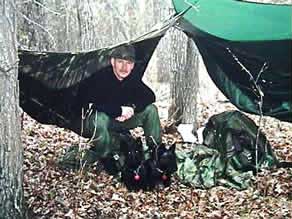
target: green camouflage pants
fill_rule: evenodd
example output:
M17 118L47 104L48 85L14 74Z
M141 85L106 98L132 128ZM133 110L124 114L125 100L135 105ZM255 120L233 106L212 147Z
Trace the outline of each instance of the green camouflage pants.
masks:
M127 129L132 129L138 127L142 127L144 131L145 136L152 136L156 142L161 143L161 128L160 121L156 105L151 104L146 107L144 111L136 114L131 118L123 122L118 122L108 116L102 112L97 112L93 113L87 117L84 121L83 132L83 137L89 137L90 139L89 143L93 146L91 148L96 154L97 158L101 158L106 157L111 154L119 151L119 136L118 129L111 128L111 124L117 124L120 128Z

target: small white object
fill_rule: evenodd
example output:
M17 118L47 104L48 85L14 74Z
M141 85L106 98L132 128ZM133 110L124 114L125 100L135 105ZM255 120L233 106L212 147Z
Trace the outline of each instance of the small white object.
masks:
M179 124L177 128L178 131L182 137L182 138L184 142L195 143L197 139L196 138L192 132L193 130L193 124Z
M119 160L120 156L117 154L116 153L113 157L116 161Z
M198 143L201 144L203 143L203 130L205 129L204 125L203 127L201 127L196 131L198 139Z

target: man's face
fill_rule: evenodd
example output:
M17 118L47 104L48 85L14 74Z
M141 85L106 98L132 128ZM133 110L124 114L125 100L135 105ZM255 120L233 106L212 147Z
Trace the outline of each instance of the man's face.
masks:
M113 71L118 80L122 81L123 80L128 76L129 76L131 72L134 67L134 62L129 60L122 59L116 58L111 58L111 62L113 69Z

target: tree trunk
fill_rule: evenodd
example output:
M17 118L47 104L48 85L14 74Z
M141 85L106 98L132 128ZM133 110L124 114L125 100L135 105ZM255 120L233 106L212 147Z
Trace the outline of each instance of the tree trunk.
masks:
M183 82L183 87L181 91L181 97L183 98L178 98L178 100L184 100L180 102L182 102L183 114L182 119L183 123L193 123L196 130L197 126L196 124L197 112L197 96L199 85L198 73L199 61L198 57L199 55L198 51L192 39L188 38L187 42L186 57L186 61L184 75L179 75L184 78Z
M197 112L197 103L198 81L198 66L199 62L198 57L198 52L194 43L192 40L181 33L174 31L172 40L173 44L172 53L171 66L173 77L171 85L171 91L172 105L169 110L170 119L174 120L179 123L184 123L193 124L196 131L197 127L197 123L196 118Z
M17 77L17 66L16 29L15 0L10 1L0 0L0 83L0 162L0 218L10 218L24 218L23 209L22 171L23 153L20 136L20 128L18 100L19 100Z

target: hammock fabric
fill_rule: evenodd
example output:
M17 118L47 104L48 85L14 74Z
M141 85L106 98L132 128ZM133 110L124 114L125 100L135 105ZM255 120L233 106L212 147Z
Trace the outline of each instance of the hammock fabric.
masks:
M263 115L272 116L284 121L292 121L291 69L292 15L292 7L287 5L262 4L232 0L222 0L218 1L210 0L191 0L185 1L177 0L173 0L173 4L177 12L181 12L188 9L180 21L179 25L184 32L194 40L202 56L208 72L210 76L216 85L231 102L240 109L248 113L260 114L262 109ZM259 103L263 103L261 108ZM261 95L263 99L261 102Z

